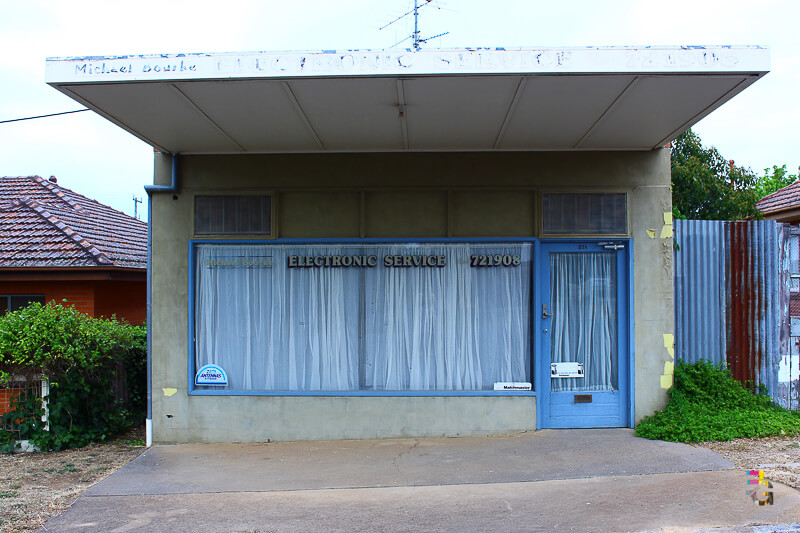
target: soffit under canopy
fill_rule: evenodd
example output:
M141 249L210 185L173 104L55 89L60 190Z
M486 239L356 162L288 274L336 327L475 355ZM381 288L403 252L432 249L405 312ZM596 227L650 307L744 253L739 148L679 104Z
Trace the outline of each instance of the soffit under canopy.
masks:
M276 52L152 55L47 59L46 82L164 153L192 154L446 151L650 150L664 145L769 72L769 51L765 47L705 47L525 49L480 49L408 51Z

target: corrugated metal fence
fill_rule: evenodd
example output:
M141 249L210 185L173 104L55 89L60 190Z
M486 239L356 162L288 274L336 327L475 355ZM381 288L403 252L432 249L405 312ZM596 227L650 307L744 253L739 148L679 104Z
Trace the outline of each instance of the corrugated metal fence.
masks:
M775 401L784 407L797 408L797 383L787 365L791 365L789 304L790 290L789 261L790 227L773 221L748 221L744 222L675 220L675 282L676 356L688 362L704 359L727 365L738 380L754 382L765 385Z

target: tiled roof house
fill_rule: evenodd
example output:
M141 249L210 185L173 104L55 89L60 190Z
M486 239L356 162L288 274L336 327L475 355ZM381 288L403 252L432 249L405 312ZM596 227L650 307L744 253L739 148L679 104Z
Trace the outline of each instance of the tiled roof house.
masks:
M787 186L764 197L756 203L756 207L761 211L765 219L796 225L800 223L800 179ZM795 227L792 231L791 240L791 253L790 274L793 280L790 295L790 317L800 317L800 293L797 289L796 281L800 278L800 271L796 260L800 238Z
M59 185L53 176L49 180L36 176L10 177L0 177L0 312L16 309L30 301L66 300L91 316L109 316L114 314L132 323L144 322L146 314L147 225L141 221Z
M756 207L763 213L765 218L793 224L800 222L800 179L783 188L762 198L757 202Z

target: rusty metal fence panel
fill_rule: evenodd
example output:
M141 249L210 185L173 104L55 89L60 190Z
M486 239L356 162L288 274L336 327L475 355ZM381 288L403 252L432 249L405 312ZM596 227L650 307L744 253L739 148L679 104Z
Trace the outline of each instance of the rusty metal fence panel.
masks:
M781 384L781 365L788 361L789 347L789 226L772 221L699 221L677 220L675 224L675 337L677 357L689 362L705 359L728 366L737 380L765 385L775 401L785 407L797 408L792 401L791 383Z

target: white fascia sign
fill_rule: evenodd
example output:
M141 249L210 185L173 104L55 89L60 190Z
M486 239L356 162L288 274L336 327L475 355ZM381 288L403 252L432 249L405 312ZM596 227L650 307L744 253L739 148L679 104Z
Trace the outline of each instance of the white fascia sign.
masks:
M209 80L302 77L343 77L366 76L466 74L534 74L557 73L585 74L594 73L648 73L769 72L769 49L758 46L619 47L530 48L469 48L414 51L410 50L360 50L326 51L165 54L47 58L45 77L48 84L123 81Z
M228 386L228 380L226 372L219 365L210 364L202 367L197 373L195 379L195 385L200 386Z

